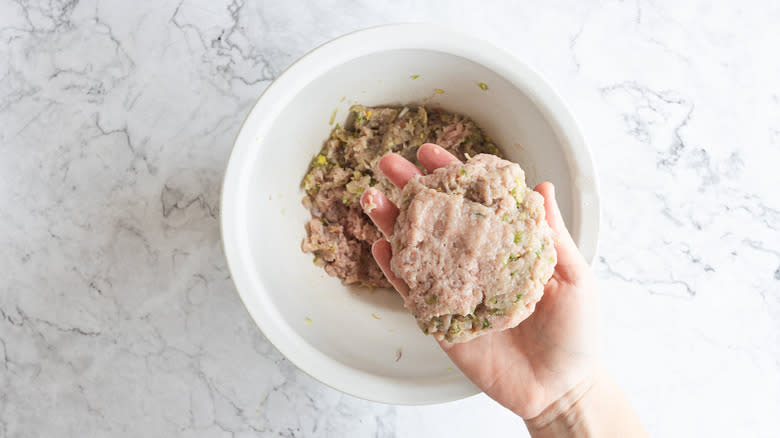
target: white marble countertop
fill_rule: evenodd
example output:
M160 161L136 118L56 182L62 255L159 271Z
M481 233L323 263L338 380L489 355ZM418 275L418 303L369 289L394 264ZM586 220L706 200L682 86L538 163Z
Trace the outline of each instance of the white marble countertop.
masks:
M420 437L527 436L521 421L484 396L439 406L399 407L361 401L326 387L298 371L265 340L239 302L224 263L218 228L218 188L234 136L249 108L271 80L300 55L335 36L369 25L403 21L443 22L506 47L543 74L564 97L583 126L599 169L603 210L600 256L594 265L602 289L607 364L626 391L653 437L778 436L780 404L780 131L780 9L773 1L739 2L617 1L496 2L487 7L470 2L310 2L176 0L152 2L1 0L0 5L0 347L0 437L65 436L147 436Z

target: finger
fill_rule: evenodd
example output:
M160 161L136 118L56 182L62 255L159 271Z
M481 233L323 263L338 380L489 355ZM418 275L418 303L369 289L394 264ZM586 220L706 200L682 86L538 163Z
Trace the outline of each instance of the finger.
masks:
M378 168L393 184L402 189L413 176L422 175L422 171L412 163L399 155L394 153L390 153L383 156L378 163Z
M555 196L555 188L553 184L549 182L542 182L535 187L534 190L543 196L546 220L550 227L560 235L570 236L561 215Z
M374 188L369 188L363 194L360 199L361 206L366 214L371 218L374 223L387 238L392 235L395 222L399 212L398 208L380 191Z
M391 271L390 264L390 260L392 256L391 244L385 239L380 239L372 245L372 253L377 263L389 281L401 295L405 298L408 296L408 286Z
M434 170L445 166L453 162L458 160L455 156L440 146L430 143L421 145L417 152L417 157L421 164L425 167L428 172L432 172Z
M555 189L552 183L544 182L536 186L534 190L543 195L546 220L556 235L556 251L558 260L556 270L563 276L565 280L574 282L580 277L582 269L588 269L587 264L584 260L566 227L555 197Z

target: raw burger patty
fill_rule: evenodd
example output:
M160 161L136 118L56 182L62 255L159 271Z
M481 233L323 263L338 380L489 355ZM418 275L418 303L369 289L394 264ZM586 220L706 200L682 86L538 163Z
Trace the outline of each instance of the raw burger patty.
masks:
M552 275L556 261L552 231L546 222L542 196L526 187L524 171L518 165L489 154L479 154L465 164L453 163L428 175L415 177L405 186L401 195L400 211L391 240L393 256L391 262L392 271L409 286L410 292L405 302L426 334L453 342L464 342L484 334L514 327L530 315L541 298L544 286Z

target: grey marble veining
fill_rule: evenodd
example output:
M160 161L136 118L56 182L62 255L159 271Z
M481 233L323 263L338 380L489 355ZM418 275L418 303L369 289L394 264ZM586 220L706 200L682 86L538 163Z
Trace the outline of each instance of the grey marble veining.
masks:
M358 400L323 386L295 369L260 334L237 299L221 252L218 224L218 193L223 170L238 127L261 91L297 57L328 39L365 26L398 21L424 21L448 24L506 47L542 73L562 94L582 124L599 169L603 210L602 237L595 267L602 291L606 362L630 397L653 436L774 436L780 428L780 205L778 164L780 160L780 34L777 2L757 1L742 5L702 1L496 2L324 2L161 1L157 2L0 0L0 391L0 437L65 436L166 436L397 437L472 436L526 436L522 422L484 396L438 406L397 408Z

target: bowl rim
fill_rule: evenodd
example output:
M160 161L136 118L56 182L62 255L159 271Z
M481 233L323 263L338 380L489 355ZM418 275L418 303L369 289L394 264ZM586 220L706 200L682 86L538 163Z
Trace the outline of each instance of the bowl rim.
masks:
M463 382L428 382L417 379L400 380L356 370L318 351L296 333L284 333L275 321L284 322L265 307L247 303L267 296L261 283L252 280L252 269L245 269L246 251L231 224L240 219L240 172L250 141L244 141L271 127L269 114L276 114L310 81L338 65L368 54L397 49L432 50L459 56L482 65L502 76L530 98L550 124L561 142L569 145L567 152L568 167L588 201L588 210L579 210L577 229L579 238L577 244L588 262L592 263L597 253L600 217L599 186L594 162L579 125L557 92L534 70L506 51L486 41L443 25L416 23L402 23L376 26L353 31L319 45L292 63L262 92L242 122L229 155L220 193L220 229L222 245L230 275L242 304L256 325L266 338L279 352L299 369L316 380L337 390L365 400L398 405L422 405L456 401L482 392L464 376ZM245 129L251 119L261 128L250 133Z

